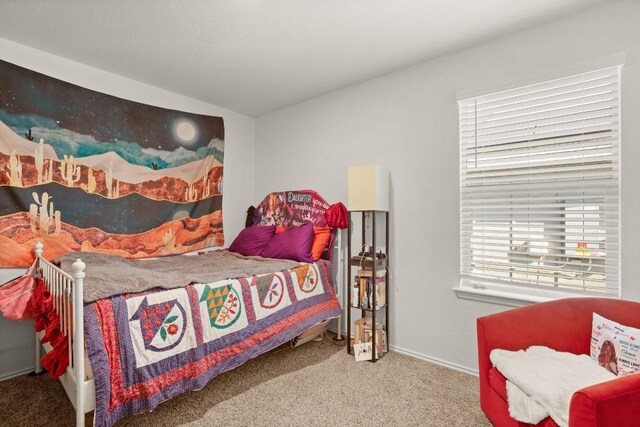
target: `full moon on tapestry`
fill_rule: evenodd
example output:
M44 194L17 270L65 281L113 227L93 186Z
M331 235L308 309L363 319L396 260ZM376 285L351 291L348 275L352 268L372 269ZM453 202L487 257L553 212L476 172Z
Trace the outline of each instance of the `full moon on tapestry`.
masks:
M113 254L131 258L141 258L177 254L223 244L222 205L224 143L224 124L222 118L189 113L142 104L86 89L0 60L0 267L23 267L32 264L35 242L43 241L45 258L50 259L74 251L87 251Z

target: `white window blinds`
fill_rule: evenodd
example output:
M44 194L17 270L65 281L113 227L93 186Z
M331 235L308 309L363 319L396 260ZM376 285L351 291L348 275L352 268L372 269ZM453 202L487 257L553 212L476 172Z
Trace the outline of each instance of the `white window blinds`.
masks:
M516 285L533 288L551 288L619 296L619 173L619 82L620 66L460 101L460 160L461 277L464 284L482 288L489 283Z

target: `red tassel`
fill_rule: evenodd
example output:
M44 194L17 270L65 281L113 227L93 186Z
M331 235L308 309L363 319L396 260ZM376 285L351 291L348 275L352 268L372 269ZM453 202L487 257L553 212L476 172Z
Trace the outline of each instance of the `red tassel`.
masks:
M50 378L58 378L65 373L69 363L68 343L67 339L62 336L64 338L59 340L50 352L46 354L42 360L42 366L49 371Z
M36 286L35 295L32 301L32 310L35 321L35 330L38 332L44 330L48 322L47 316L48 312L45 302L46 301L52 302L48 290L45 285L43 280L40 278L36 278Z
M51 319L46 326L44 330L45 331L44 335L41 340L42 343L50 342L52 345L57 342L61 334L60 327L60 321L59 316L55 315L56 316L51 316Z

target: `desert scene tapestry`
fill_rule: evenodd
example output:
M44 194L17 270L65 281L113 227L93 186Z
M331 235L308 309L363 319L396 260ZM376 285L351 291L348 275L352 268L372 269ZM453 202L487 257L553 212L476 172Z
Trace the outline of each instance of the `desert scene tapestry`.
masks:
M74 251L102 252L133 258L153 257L181 253L223 244L222 199L224 145L224 124L222 118L189 113L137 103L86 89L0 60L0 267L22 267L30 265L34 258L33 252L36 241L43 241L45 258L50 259Z

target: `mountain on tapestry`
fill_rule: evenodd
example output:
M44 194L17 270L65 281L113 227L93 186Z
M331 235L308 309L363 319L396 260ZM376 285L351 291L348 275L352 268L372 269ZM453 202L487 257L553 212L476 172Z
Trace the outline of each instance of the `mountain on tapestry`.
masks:
M140 258L181 253L223 244L222 213L222 192L224 149L224 126L222 118L175 111L125 100L69 84L0 60L0 248L0 267L27 266L33 261L33 247L37 241L43 241L47 258L53 258L72 251L104 252L132 258Z

